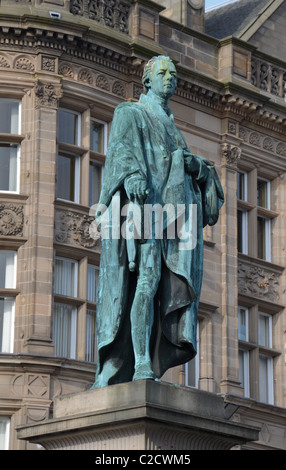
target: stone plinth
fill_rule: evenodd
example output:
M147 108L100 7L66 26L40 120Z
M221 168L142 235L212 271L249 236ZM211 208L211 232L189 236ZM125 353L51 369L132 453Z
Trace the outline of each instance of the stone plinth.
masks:
M228 419L223 398L210 393L150 380L136 381L59 397L55 399L53 418L37 424L18 427L18 438L42 445L46 450L192 450L228 450L234 446L258 439L258 429L232 422Z

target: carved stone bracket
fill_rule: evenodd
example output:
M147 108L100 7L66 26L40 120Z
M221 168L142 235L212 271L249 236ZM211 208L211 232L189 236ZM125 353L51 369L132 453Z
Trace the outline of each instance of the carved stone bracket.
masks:
M280 275L279 273L261 266L256 265L252 265L242 262L238 262L238 288L239 294L254 297L260 298L267 301L274 302L278 302L280 297L279 292L279 281Z
M62 96L63 93L61 85L60 85L38 81L36 84L35 89L36 103L36 107L41 107L58 108L58 101Z
M98 245L99 241L91 238L89 230L94 218L87 215L77 213L70 211L58 210L60 211L56 211L55 224L55 243L63 243L73 245L79 247L91 249Z
M228 143L223 143L222 146L222 155L225 160L227 164L233 167L236 167L237 163L237 162L240 158L241 154L241 150L238 146L232 145Z
M23 236L23 229L24 221L23 206L3 203L4 204L0 204L0 236Z

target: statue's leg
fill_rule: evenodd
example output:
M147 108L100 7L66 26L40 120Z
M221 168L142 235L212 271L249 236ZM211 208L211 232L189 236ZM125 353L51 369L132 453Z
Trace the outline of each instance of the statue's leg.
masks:
M131 322L131 332L135 361L135 368L133 380L144 379L155 379L156 376L152 369L152 365L150 355L150 340L154 316L153 305L154 299L159 283L161 272L161 253L160 240L150 240L143 244L139 245L138 256L139 271L138 276L136 290L131 310L130 318Z

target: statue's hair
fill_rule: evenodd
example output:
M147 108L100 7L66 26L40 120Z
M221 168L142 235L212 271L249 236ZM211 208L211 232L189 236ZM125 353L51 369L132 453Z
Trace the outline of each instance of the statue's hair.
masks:
M147 92L150 87L150 75L151 75L154 64L160 59L163 58L169 60L169 62L173 63L173 61L168 56L158 55L160 56L155 56L150 59L146 64L144 68L142 79L142 82L144 87Z

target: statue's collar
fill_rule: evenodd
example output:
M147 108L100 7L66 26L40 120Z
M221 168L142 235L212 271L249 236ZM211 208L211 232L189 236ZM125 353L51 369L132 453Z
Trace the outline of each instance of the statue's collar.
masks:
M173 114L171 110L169 108L167 102L164 106L163 104L158 96L153 93L151 89L147 95L141 94L140 99L140 103L142 104L152 112L159 115L163 115L161 114L163 113L165 117L166 115L171 118L173 118Z

